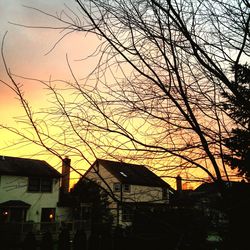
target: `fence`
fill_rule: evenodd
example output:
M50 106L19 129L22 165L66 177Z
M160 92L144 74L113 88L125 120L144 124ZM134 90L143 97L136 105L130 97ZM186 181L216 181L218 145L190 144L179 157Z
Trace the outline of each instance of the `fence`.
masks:
M44 232L48 231L52 234L53 238L57 238L59 233L60 233L62 226L66 227L70 230L70 235L74 235L76 231L80 229L84 229L87 233L91 231L91 226L89 221L83 220L73 220L75 221L53 222L43 222L39 223L31 222L17 222L0 224L0 235L7 240L7 239L15 241L22 241L25 236L28 232L33 232L38 240L41 238Z

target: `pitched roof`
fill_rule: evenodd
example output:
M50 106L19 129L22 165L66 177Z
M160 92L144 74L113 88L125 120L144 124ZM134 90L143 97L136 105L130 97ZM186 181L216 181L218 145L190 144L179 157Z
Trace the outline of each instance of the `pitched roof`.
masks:
M60 178L61 174L46 162L47 161L32 159L20 158L16 157L0 156L0 175L22 176L44 177L59 178Z
M121 183L145 186L158 187L166 187L171 188L170 185L163 180L143 165L132 164L107 160L101 159L97 159L95 163L93 164L94 166L97 162L100 164L107 170L117 178Z
M29 208L31 205L23 201L19 200L10 200L2 203L0 203L0 207L15 208L19 207L20 208Z

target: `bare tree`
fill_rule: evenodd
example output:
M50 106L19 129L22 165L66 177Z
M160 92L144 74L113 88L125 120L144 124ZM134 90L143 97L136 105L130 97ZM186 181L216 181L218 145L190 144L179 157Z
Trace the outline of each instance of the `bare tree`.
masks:
M149 163L167 176L183 171L197 178L206 175L214 181L221 181L228 174L222 156L225 149L223 142L234 123L220 104L224 101L223 96L225 92L232 94L244 105L249 105L237 88L237 74L233 75L230 68L248 60L249 52L249 33L250 9L248 0L241 1L237 0L229 1L224 0L194 1L147 0L143 1L123 0L104 1L100 0L90 0L86 1L76 1L75 6L65 8L59 16L32 8L60 22L61 26L55 27L43 27L25 26L31 28L54 28L62 30L62 37L56 42L52 49L66 36L74 32L81 32L85 35L94 34L100 38L100 44L91 56L98 59L96 67L91 74L82 80L77 76L67 58L67 63L73 79L70 83L62 80L60 84L51 81L37 81L46 86L52 95L53 107L45 111L41 123L41 111L38 118L31 110L23 95L21 86L16 83L15 76L11 74L5 60L6 70L11 81L7 84L19 97L27 116L26 124L30 125L34 132L30 137L20 131L10 130L60 156L63 150L69 154L78 154L89 163L91 158L103 156ZM56 133L52 134L53 126L57 128ZM4 51L2 46L2 57Z

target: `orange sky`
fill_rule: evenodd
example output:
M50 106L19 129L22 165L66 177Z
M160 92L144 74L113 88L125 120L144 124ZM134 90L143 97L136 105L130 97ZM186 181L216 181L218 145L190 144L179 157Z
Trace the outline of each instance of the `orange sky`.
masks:
M46 54L54 45L60 36L57 31L44 29L32 29L18 26L8 23L11 22L26 25L46 25L52 22L45 16L24 7L24 5L33 7L44 10L48 10L53 13L58 12L64 8L64 1L10 0L12 1L0 0L0 22L1 26L0 37L2 41L5 31L8 31L5 39L4 50L5 58L12 73L25 77L47 80L52 79L63 79L70 80L70 75L66 60L66 53L77 75L80 79L91 70L95 61L89 61L85 63L81 61L75 61L83 58L93 51L98 41L92 36L84 37L83 34L76 34L68 36L62 41L47 56ZM33 145L22 148L18 147L9 148L8 145L13 144L18 140L15 135L0 129L0 155L4 155L20 157L28 157L33 153L35 158L43 159L53 166L59 169L61 164L58 159L50 155L39 155L40 150ZM1 124L17 128L20 125L15 122L13 118L22 114L22 110L14 94L4 84L0 83L0 108ZM43 89L34 81L27 81L18 79L18 82L24 83L25 97L27 98L34 109L42 107L46 107L48 98ZM0 61L0 76L1 80L8 81L3 65L2 58Z
M14 0L8 1L4 0L0 0L0 22L1 26L0 35L2 41L5 32L8 31L5 41L4 50L5 57L11 72L21 76L45 80L54 79L71 79L68 67L66 61L66 53L78 78L82 78L92 70L95 64L94 60L83 61L79 60L93 53L99 41L91 35L85 37L83 33L75 34L68 36L55 47L51 53L47 54L51 49L60 36L59 31L44 29L32 29L18 26L8 23L11 22L26 25L49 25L52 21L43 15L22 6L25 5L48 11L52 13L59 12L65 7L63 1L59 0L50 1L34 0ZM40 149L37 149L34 145L23 148L15 147L9 148L8 145L13 144L17 141L16 136L6 131L0 130L0 155L6 155L20 157L28 157L33 153L35 158L43 159L56 168L60 169L61 163L54 157L50 155L39 155ZM0 108L1 124L9 126L18 127L19 125L15 122L13 118L22 114L22 110L14 95L7 87L0 83ZM34 109L47 106L48 97L42 88L35 81L17 80L24 83L25 95ZM1 58L0 61L0 78L8 82ZM85 165L80 168L85 169L89 166Z

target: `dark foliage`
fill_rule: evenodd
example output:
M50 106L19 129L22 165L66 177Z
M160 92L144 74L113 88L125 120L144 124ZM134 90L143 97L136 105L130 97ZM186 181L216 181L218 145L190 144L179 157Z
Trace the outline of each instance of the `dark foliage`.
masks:
M249 249L249 232L248 228L250 224L250 212L249 214L250 208L250 184L244 182L240 183L235 182L226 189L222 198L221 207L226 214L228 218L228 223L229 223L223 238L223 242L222 249L229 250L242 250Z
M58 250L70 250L70 233L67 227L63 227L61 230L61 231L58 238Z
M134 219L133 228L133 240L135 245L139 245L143 249L162 249L162 246L166 246L170 249L180 249L186 250L190 249L205 250L206 248L206 241L207 226L208 224L206 219L201 212L195 209L182 209L168 209L163 212L158 212L146 211L137 213Z
M53 241L51 233L48 231L44 233L42 239L40 247L41 250L53 250Z
M86 235L84 231L85 230L77 230L77 231L74 236L73 243L73 250L83 250L87 249L87 242Z
M75 196L78 201L78 206L76 210L76 217L80 216L84 217L85 215L81 213L80 208L80 204L90 204L90 210L86 216L86 218L90 220L91 226L91 230L98 234L104 232L106 233L111 231L113 219L112 215L109 208L108 195L95 183L91 181L84 180L80 180L74 187L71 192L73 196Z
M36 249L37 243L35 236L32 232L28 232L25 237L22 245L22 250L32 250Z
M233 68L235 75L235 82L233 82L235 88L239 94L238 96L227 94L229 93L223 93L227 100L227 103L224 103L224 107L230 116L230 117L234 119L237 125L237 128L232 129L230 137L225 140L225 144L230 150L232 154L225 154L224 157L227 162L228 162L232 169L238 169L239 175L244 176L249 180L250 176L250 68L247 64L245 65L239 65Z

